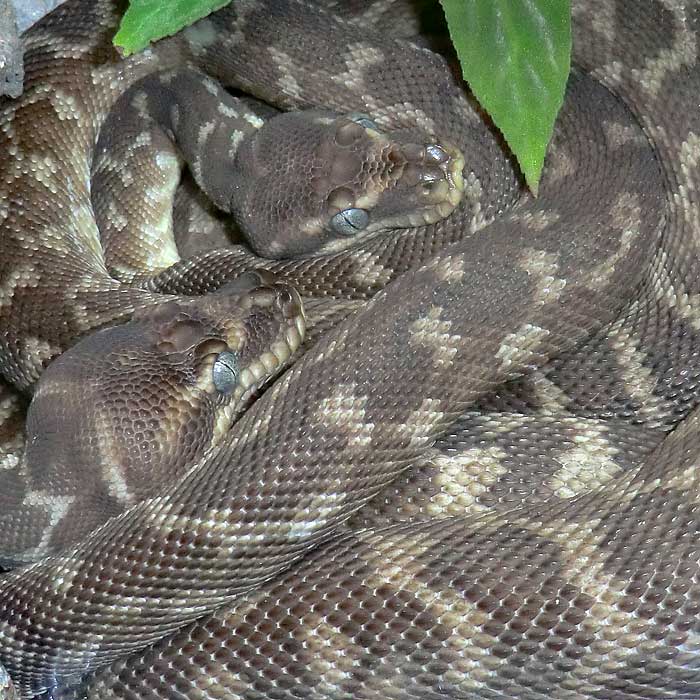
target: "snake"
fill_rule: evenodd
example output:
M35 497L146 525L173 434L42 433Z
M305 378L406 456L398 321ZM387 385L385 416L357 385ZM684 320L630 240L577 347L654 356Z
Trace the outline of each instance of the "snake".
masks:
M343 309L336 320L182 471L178 479L126 508L69 546L0 577L0 660L20 697L209 698L696 697L699 692L697 617L700 611L697 482L697 183L698 5L689 1L655 0L640 8L627 0L573 2L575 67L559 117L537 199L527 193L509 149L444 58L423 43L392 35L380 2L349 8L294 0L240 0L133 58L123 59L109 45L119 13L112 0L69 0L25 36L27 90L18 101L1 104L0 304L2 373L16 389L27 391L82 347L97 352L93 334L108 333L184 304L172 296L246 300L235 319L250 313L255 292L296 326L301 300L312 321L317 309ZM423 132L429 146L449 141L463 156L463 196L443 219L376 232L341 250L320 246L319 255L265 259L243 245L197 253L130 285L111 276L97 241L88 174L111 106L149 73L191 68L285 110L310 108L369 117L376 133ZM226 343L219 325L205 377L227 378ZM22 404L12 395L3 402L9 455ZM602 470L589 470L595 450L606 452ZM272 325L268 344L284 326Z

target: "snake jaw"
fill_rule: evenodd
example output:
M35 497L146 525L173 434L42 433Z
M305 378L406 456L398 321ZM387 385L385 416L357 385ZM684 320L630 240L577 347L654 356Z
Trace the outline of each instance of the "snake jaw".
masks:
M263 388L272 381L287 364L304 341L306 329L306 322L304 308L300 297L294 289L282 284L275 284L273 275L264 270L257 270L257 274L264 286L258 289L262 297L261 306L274 308L274 315L280 318L280 327L274 338L265 342L261 350L254 354L240 371L236 388L227 396L220 399L220 406L213 430L213 442L217 441L223 437L238 418L249 406ZM243 349L242 343L239 339L239 350ZM268 298L271 291L274 298Z
M463 170L465 162L464 157L460 150L451 144L445 142L440 144L434 143L411 149L412 161L407 167L408 185L415 188L417 201L415 209L387 220L386 224L397 227L430 225L449 216L461 201L464 190Z
M390 141L384 137L383 145L375 159L376 163L367 172L367 177L374 180L375 184L364 194L356 199L354 206L371 211L370 222L365 231L366 235L391 229L430 225L449 216L461 201L464 191L464 156L458 148L447 142L422 144Z
M285 365L301 345L305 336L306 324L304 314L300 307L299 313L288 320L286 326L269 348L252 361L240 374L239 385L233 393L234 402L238 404L244 403Z
M270 344L268 349L259 354L240 372L236 388L226 399L213 426L213 442L218 441L227 433L231 426L247 408L264 386L272 381L284 367L301 345L304 339L306 330L306 322L302 304L296 292L293 292L293 297L298 304L296 313L289 315L277 336Z

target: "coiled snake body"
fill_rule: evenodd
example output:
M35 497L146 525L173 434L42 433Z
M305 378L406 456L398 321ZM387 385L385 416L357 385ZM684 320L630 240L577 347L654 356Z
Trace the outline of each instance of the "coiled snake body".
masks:
M128 317L145 295L213 289L242 271L263 264L314 304L360 309L316 342L178 481L130 507L68 550L0 578L0 659L22 694L59 697L190 698L696 697L700 692L698 619L700 562L697 461L698 295L698 4L669 0L640 4L623 0L574 3L576 61L539 198L523 197L511 158L440 57L386 35L373 5L362 18L339 18L296 0L241 0L141 56L120 61L108 45L117 12L112 2L70 0L26 39L28 88L19 103L3 103L0 149L0 313L3 372L19 386L31 385L44 360L98 325ZM112 281L97 250L87 182L98 130L116 97L149 72L187 64L283 107L319 107L367 113L385 131L415 129L453 142L465 156L463 201L449 217L431 225L371 238L352 249L298 260L262 261L241 248L209 252L159 273L148 292Z

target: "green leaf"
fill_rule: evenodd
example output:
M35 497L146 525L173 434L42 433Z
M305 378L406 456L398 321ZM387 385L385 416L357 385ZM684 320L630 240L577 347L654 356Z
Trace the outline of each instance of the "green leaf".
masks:
M227 4L229 0L165 0L131 0L130 5L121 22L119 30L114 38L114 44L127 56L142 49L151 42L174 33Z
M571 37L570 0L441 0L451 36L461 64L464 76L476 97L502 132L519 163L531 191L536 195L547 146L551 137L555 118L561 106L570 69Z

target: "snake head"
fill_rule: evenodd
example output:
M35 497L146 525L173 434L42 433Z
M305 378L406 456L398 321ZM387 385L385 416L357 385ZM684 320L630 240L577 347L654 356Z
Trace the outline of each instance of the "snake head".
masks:
M376 124L366 115L337 116L329 111L310 111L279 114L244 140L236 153L229 208L235 215L252 248L260 255L270 258L299 257L337 252L384 231L430 224L448 216L460 202L464 185L462 174L464 159L459 150L445 143L418 143L397 132L390 137L380 132Z
M27 417L28 446L26 456L31 482L66 499L67 511L40 554L60 550L123 509L147 497L165 482L172 482L194 465L202 454L218 442L253 398L288 362L304 338L305 322L301 300L293 288L273 281L270 272L249 273L215 293L197 298L170 298L157 305L137 311L130 322L93 333L55 360L48 368L38 383Z

